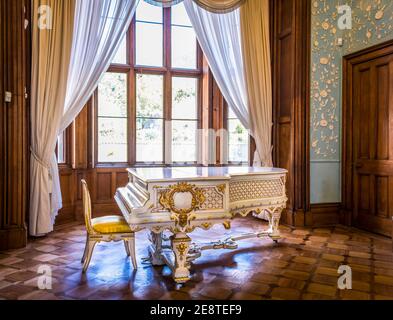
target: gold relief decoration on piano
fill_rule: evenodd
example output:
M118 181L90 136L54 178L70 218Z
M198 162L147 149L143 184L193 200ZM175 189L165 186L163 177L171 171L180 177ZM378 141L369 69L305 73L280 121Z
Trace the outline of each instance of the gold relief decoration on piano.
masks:
M131 231L136 232L138 232L144 229L143 227L135 225L130 225L130 227Z
M206 222L204 223L202 223L201 226L202 228L207 230L208 229L212 227L212 223Z
M187 213L182 213L178 214L173 214L171 215L171 219L176 221L180 226L180 227L184 227L188 224L189 218L189 214Z
M195 215L189 213L198 209L199 209L206 199L204 194L202 190L194 185L184 182L182 182L175 185L169 186L165 191L161 193L160 197L159 202L164 208L168 210L172 213L171 218L173 220L175 220L178 225L183 228L187 226L191 221L195 219ZM191 194L191 202L190 207L186 208L177 208L175 202L174 196L178 193L187 193Z
M186 228L182 227L184 228L175 227L169 228L171 232L175 233L186 232L184 233L189 233L193 232L196 228L196 226L187 226Z
M224 193L226 188L226 184L223 184L216 186L217 190L221 193L223 194Z
M190 226L188 227L184 230L188 233L193 232L195 230L195 226Z
M169 186L167 190L161 193L160 197L159 202L164 208L169 210L172 212L179 214L187 214L197 209L204 203L206 199L202 190L198 188L194 185L188 183L182 182L175 185ZM177 193L189 193L192 195L191 206L188 208L179 209L181 208L176 208L175 204L174 195Z
M239 213L244 217L248 215L250 211L248 210L243 210Z
M159 211L166 210L166 209L161 203L161 201L160 201L163 195L168 189L164 188L161 186L154 186L153 188L157 189L157 199L159 199L155 201L155 208L152 210Z
M231 222L230 221L227 221L223 222L223 225L226 230L232 229L231 228Z
M177 251L179 252L180 258L181 259L185 258L184 257L184 254L188 247L188 246L185 242L181 242L180 244L176 246Z

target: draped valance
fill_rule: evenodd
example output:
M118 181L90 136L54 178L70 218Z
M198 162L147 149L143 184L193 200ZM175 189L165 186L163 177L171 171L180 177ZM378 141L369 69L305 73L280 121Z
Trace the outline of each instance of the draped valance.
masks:
M246 0L192 0L199 6L208 11L215 13L224 13L232 11L236 9L242 5ZM156 6L169 7L177 4L185 0L143 0L146 2Z
M158 6L166 8L166 7L170 7L184 1L185 0L141 0L144 1L155 6Z

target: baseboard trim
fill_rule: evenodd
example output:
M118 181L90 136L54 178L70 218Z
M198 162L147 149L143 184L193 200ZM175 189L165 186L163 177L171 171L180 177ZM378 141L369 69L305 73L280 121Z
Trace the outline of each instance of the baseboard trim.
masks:
M14 228L5 229L1 229L0 232L0 251L2 250L17 249L26 247L27 243L27 231L25 227L12 227Z
M336 225L340 223L340 219L341 203L328 203L326 204L314 204L310 206L310 211L308 214L308 219L306 219L306 225L314 227L317 226L325 226Z

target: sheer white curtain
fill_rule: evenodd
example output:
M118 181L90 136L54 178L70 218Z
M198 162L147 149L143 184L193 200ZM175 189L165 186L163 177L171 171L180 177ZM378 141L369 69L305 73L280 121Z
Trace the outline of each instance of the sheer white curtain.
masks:
M271 104L266 103L264 104L259 103L262 99L254 99L250 102L258 102L250 104L249 97L259 96L260 93L269 90L265 82L252 83L253 88L246 88L246 84L251 77L245 72L249 70L249 65L253 63L255 56L247 56L246 63L244 63L243 49L246 45L252 45L242 37L241 19L245 17L240 15L240 9L225 13L212 13L199 6L191 0L185 0L184 3L188 15L196 32L199 43L207 59L215 79L221 91L229 106L240 120L243 125L255 139L257 149L254 155L254 166L271 166L271 146L270 144L271 130L271 108ZM261 62L258 58L258 66L267 68L270 72L270 59L266 59ZM262 213L256 217L267 220L266 214ZM255 90L260 86L264 86L263 90ZM261 124L256 123L261 119L265 120ZM260 138L265 136L267 139Z
M240 13L238 9L225 13L214 13L206 10L202 7L198 6L193 0L185 0L184 4L188 15L195 30L200 45L208 61L210 68L217 83L223 95L229 106L238 118L242 124L251 134L249 112L247 102L247 93L245 85L245 78L242 51L240 20Z
M229 106L233 111L248 131L249 129L249 120L243 63L241 47L240 24L240 15L238 10L223 14L212 13L199 6L191 0L185 0L184 3L187 13L195 30L199 43L205 55L215 79L219 87Z
M76 8L73 43L65 106L60 132L66 129L72 122L90 98L104 73L108 68L120 45L129 27L139 0L78 0Z
M45 234L52 231L55 217L62 206L62 201L57 162L54 153L57 136L69 126L87 102L96 88L102 76L109 66L130 24L139 0L77 0L75 4L72 42L71 57L61 62L69 67L65 83L60 84L53 89L54 93L61 90L66 92L64 99L57 104L50 104L46 107L59 111L61 115L60 121L50 123L51 128L50 141L54 140L48 148L47 152L53 158L49 165L48 161L44 162L47 172L50 165L50 174L42 175L43 182L39 183L33 179L33 192L37 203L30 208L30 234L35 236ZM40 120L32 118L38 131L42 130ZM37 47L37 58L41 53L42 48ZM50 207L41 205L41 202L50 203ZM61 36L53 30L54 36ZM37 101L37 108L41 102ZM52 84L46 83L49 88ZM45 140L39 141L45 144ZM48 181L52 178L52 184ZM33 67L35 61L33 56Z
M240 120L242 124L250 133L254 138L257 144L257 149L254 155L254 166L271 166L271 146L262 145L265 141L260 139L261 135L271 136L271 127L269 122L268 130L264 125L260 127L256 126L252 119L252 115L260 114L263 108L271 108L271 105L249 105L248 97L249 93L246 87L246 71L245 66L251 62L249 58L246 65L244 61L242 47L244 45L241 33L241 21L240 8L226 13L212 13L199 6L192 0L185 0L184 4L197 36L200 45L207 59L215 79L221 91L229 106ZM259 153L266 149L268 154L264 153L262 158ZM270 62L265 62L269 65L265 65L270 71ZM266 83L259 83L254 86L262 86ZM261 159L268 159L268 160L261 163Z
M140 0L78 0L76 6L73 43L65 106L63 115L60 126L59 133L63 132L72 122L80 112L90 98L97 86L101 78L109 66L119 46L127 31L138 4ZM60 184L57 163L52 162L53 180L53 185L52 200L53 206L52 210L55 216L62 206L62 202Z

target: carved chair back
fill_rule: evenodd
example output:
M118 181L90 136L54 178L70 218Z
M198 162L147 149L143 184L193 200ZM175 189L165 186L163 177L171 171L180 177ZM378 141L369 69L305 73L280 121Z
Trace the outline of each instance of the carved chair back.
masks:
M92 215L91 204L91 200L90 193L88 188L87 183L84 179L81 180L83 191L83 209L85 222L86 228L89 234L94 234L94 229L92 228L91 221Z

